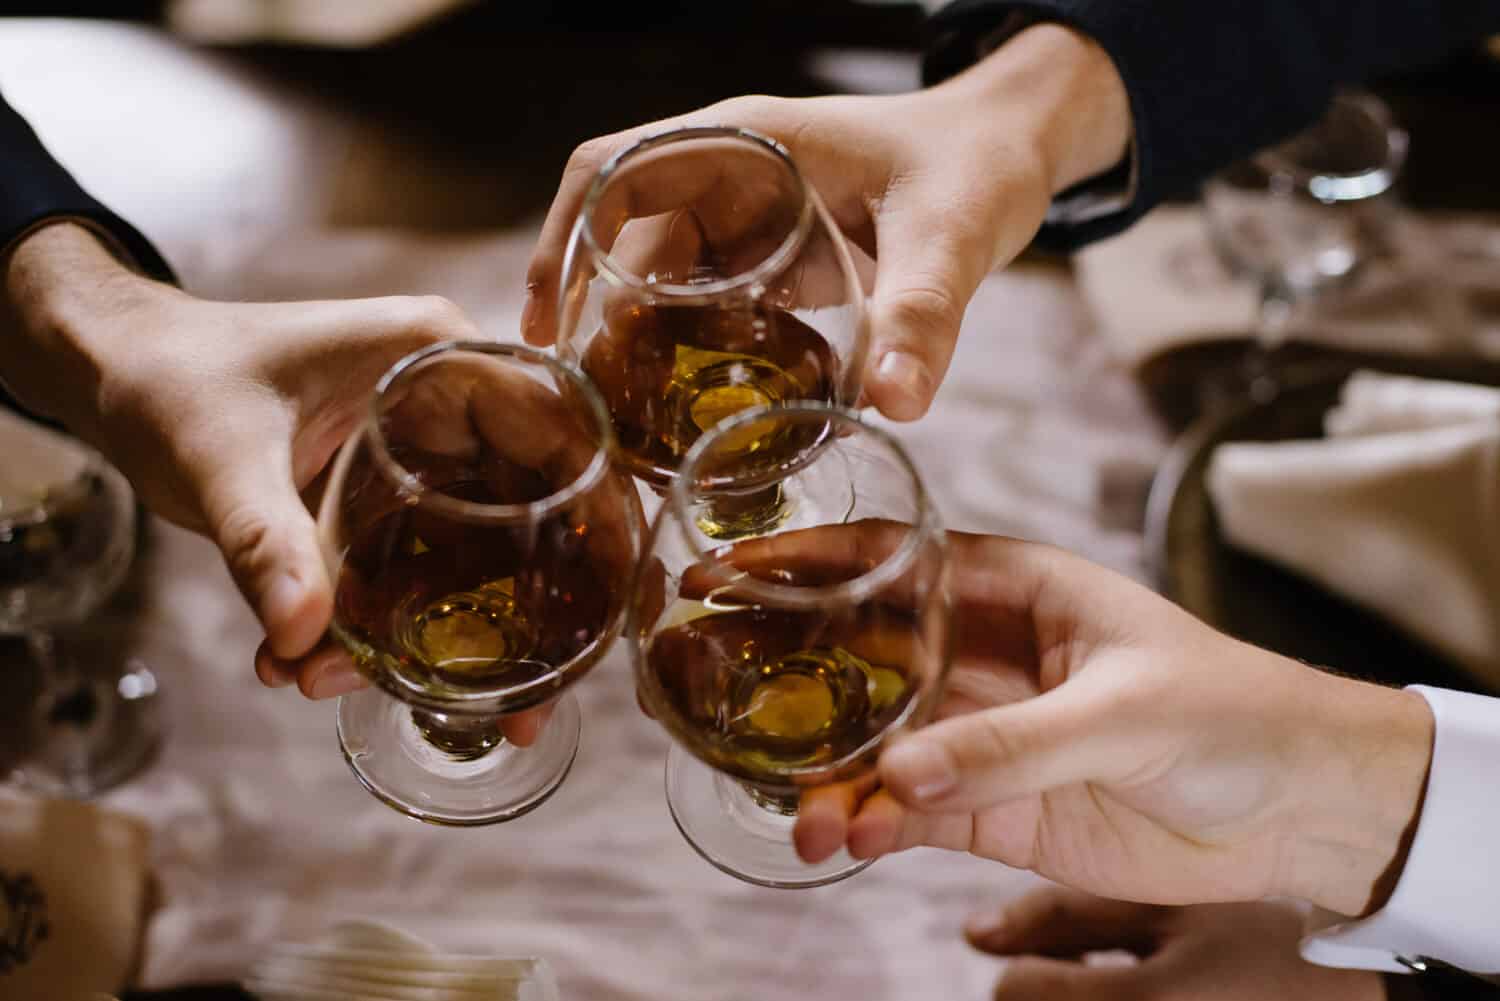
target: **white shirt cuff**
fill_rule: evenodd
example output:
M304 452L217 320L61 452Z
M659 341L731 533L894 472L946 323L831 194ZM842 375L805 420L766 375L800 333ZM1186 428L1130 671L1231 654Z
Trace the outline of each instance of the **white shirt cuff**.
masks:
M1351 921L1325 911L1314 911L1309 918L1309 933L1300 946L1303 959L1320 965L1390 972L1410 972L1404 960L1434 959L1473 973L1500 974L1500 699L1420 686L1411 687L1428 701L1435 719L1435 737L1425 797L1407 861L1387 905L1366 919Z

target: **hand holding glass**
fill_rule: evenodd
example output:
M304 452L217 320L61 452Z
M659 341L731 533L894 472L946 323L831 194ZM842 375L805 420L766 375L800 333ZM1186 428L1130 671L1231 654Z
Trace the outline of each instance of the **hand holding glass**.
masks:
M665 490L693 443L722 419L749 408L807 401L853 406L859 395L868 337L862 285L849 244L780 144L742 129L683 128L645 139L608 161L592 184L569 242L562 283L558 353L579 365L599 390L612 419L627 468L658 492ZM720 539L752 534L774 523L781 513L775 494L743 501L711 522Z
M777 887L813 886L843 878L866 866L842 852L816 866L800 861L790 840L801 793L811 787L869 776L879 750L890 736L925 721L935 703L949 660L946 544L935 512L906 454L894 439L847 411L811 403L744 412L718 425L691 449L649 536L628 625L641 701L675 740L667 765L667 798L684 837L712 864L746 881ZM720 546L711 530L720 510L774 488L786 515L767 535ZM746 447L769 439L790 443L782 450Z
M599 660L618 631L639 544L641 521L635 487L611 467L612 432L598 397L577 371L527 347L484 343L447 343L417 352L396 365L378 385L367 426L347 443L332 472L318 521L336 590L333 633L376 687L340 699L340 743L356 775L375 795L402 812L430 822L473 826L511 819L539 805L561 784L576 753L580 726L577 702L565 690ZM521 749L501 738L497 717L552 704L554 713L534 745Z

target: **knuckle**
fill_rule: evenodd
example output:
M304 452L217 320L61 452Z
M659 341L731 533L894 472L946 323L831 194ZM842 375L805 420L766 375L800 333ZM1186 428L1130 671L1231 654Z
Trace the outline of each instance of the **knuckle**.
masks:
M727 124L762 124L777 120L788 99L762 94L748 94L725 99L710 106L705 112L720 116Z
M970 737L962 749L971 760L960 763L972 767L985 767L1013 761L1021 757L1025 747L1025 737L1014 724L1004 724L995 714L983 712L975 714Z
M565 186L571 183L583 184L589 181L607 161L620 143L613 135L589 139L579 144L570 155L563 172Z
M438 295L416 296L411 308L417 320L412 327L444 336L456 336L468 328L469 322L463 310L448 298Z
M270 559L273 535L272 525L260 511L245 506L231 509L218 520L217 534L227 562L236 575L252 574L264 568Z
M955 297L939 282L928 279L905 288L891 299L887 308L887 314L899 330L910 331L924 337L955 332L962 317L962 308Z

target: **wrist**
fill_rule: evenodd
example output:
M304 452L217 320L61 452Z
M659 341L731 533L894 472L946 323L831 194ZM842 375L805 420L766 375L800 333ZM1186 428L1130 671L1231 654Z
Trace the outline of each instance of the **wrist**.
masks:
M121 262L87 226L68 219L56 219L38 227L17 241L0 260L0 376L30 408L69 423L70 401L92 397L98 387L109 316L119 314L119 306L156 284Z
M1339 914L1360 918L1384 907L1400 876L1421 811L1433 746L1434 722L1430 708L1419 694L1322 674L1318 696L1307 700L1304 718L1309 727L1298 771L1303 778L1298 807L1291 812L1287 875L1282 891Z
M1017 132L1037 153L1050 194L1056 195L1119 164L1128 153L1133 126L1128 97L1121 76L1107 53L1092 39L1065 25L1045 21L1023 29L961 74L933 89L958 97L967 110L966 122L1001 124L1013 140Z

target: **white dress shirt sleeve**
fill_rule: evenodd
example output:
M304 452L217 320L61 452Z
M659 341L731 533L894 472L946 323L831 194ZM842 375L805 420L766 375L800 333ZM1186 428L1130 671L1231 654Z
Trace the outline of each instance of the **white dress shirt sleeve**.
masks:
M1355 922L1316 909L1309 917L1309 932L1300 950L1307 961L1327 966L1406 973L1427 958L1478 974L1500 974L1500 699L1413 685L1429 704L1435 719L1434 745L1425 796L1409 855L1388 903L1373 915Z

